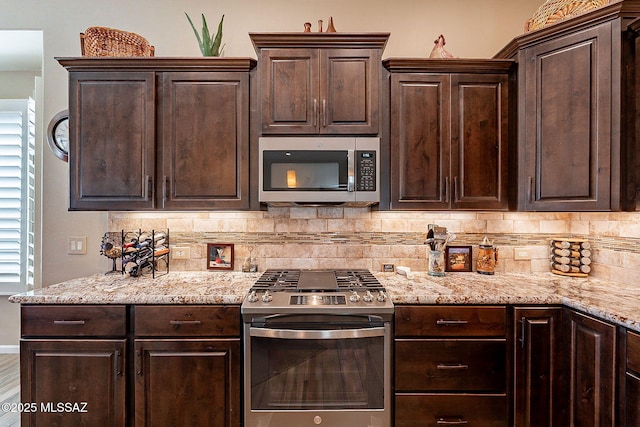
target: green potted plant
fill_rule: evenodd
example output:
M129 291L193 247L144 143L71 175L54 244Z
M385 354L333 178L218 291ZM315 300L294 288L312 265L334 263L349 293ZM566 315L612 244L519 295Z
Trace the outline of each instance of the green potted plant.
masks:
M202 13L202 29L200 34L195 27L189 15L185 11L185 14L193 30L196 37L203 56L208 56L219 57L224 47L224 44L221 48L224 14L221 18L215 36L210 33L205 16Z

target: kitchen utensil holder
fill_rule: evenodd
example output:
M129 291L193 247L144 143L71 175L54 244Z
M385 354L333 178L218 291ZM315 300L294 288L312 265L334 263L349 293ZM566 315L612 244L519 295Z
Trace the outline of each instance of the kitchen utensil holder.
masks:
M587 277L591 270L591 246L587 239L570 238L552 239L550 245L550 257L551 271L555 274L573 277Z
M170 261L169 252L169 229L145 231L139 229L135 231L121 230L122 250L122 273L127 274L133 277L138 277L150 271L153 278L164 275L169 273L169 265Z

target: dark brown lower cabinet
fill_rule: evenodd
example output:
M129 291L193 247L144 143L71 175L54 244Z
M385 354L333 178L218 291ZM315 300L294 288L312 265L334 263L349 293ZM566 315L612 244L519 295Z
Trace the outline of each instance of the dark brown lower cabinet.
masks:
M622 336L624 337L621 341L624 347L620 352L624 355L622 361L624 367L623 371L624 379L622 380L624 384L623 403L621 411L622 419L620 425L623 427L640 427L640 334L628 331Z
M224 427L239 426L240 422L239 394L240 382L240 338L225 339L135 340L135 426L167 427L190 426Z
M509 413L507 387L509 371L506 306L437 306L417 305L396 307L395 320L395 416L395 427L465 426L490 427L507 427L509 423Z
M564 359L569 401L567 407L567 426L597 427L614 427L616 423L615 417L616 373L616 327L592 317L577 312L570 309L564 309Z
M562 307L515 307L514 312L514 336L514 427L566 427L562 417L563 402L562 379Z
M125 395L125 357L126 339L105 340L95 339L26 339L21 342L21 402L28 405L22 413L21 423L23 427L35 427L98 426L113 427L126 425Z
M626 377L626 400L625 398L626 406L626 421L624 425L626 427L640 427L640 376L627 372Z

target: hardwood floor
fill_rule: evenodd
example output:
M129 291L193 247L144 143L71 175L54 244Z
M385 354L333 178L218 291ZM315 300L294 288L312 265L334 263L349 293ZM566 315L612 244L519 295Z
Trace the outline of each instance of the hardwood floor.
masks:
M7 412L4 403L18 403L20 390L19 383L19 354L0 354L0 427L18 427L20 424L20 414L17 412Z

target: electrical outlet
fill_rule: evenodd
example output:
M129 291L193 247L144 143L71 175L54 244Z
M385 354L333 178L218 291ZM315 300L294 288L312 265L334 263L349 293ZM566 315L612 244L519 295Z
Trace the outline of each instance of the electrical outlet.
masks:
M87 252L86 247L86 242L87 236L82 236L78 237L68 237L68 255L86 255Z
M514 260L530 260L531 258L531 254L529 248L520 247L516 247L514 250Z
M172 256L172 258L177 260L180 259L189 259L190 257L190 247L174 247L171 252Z

